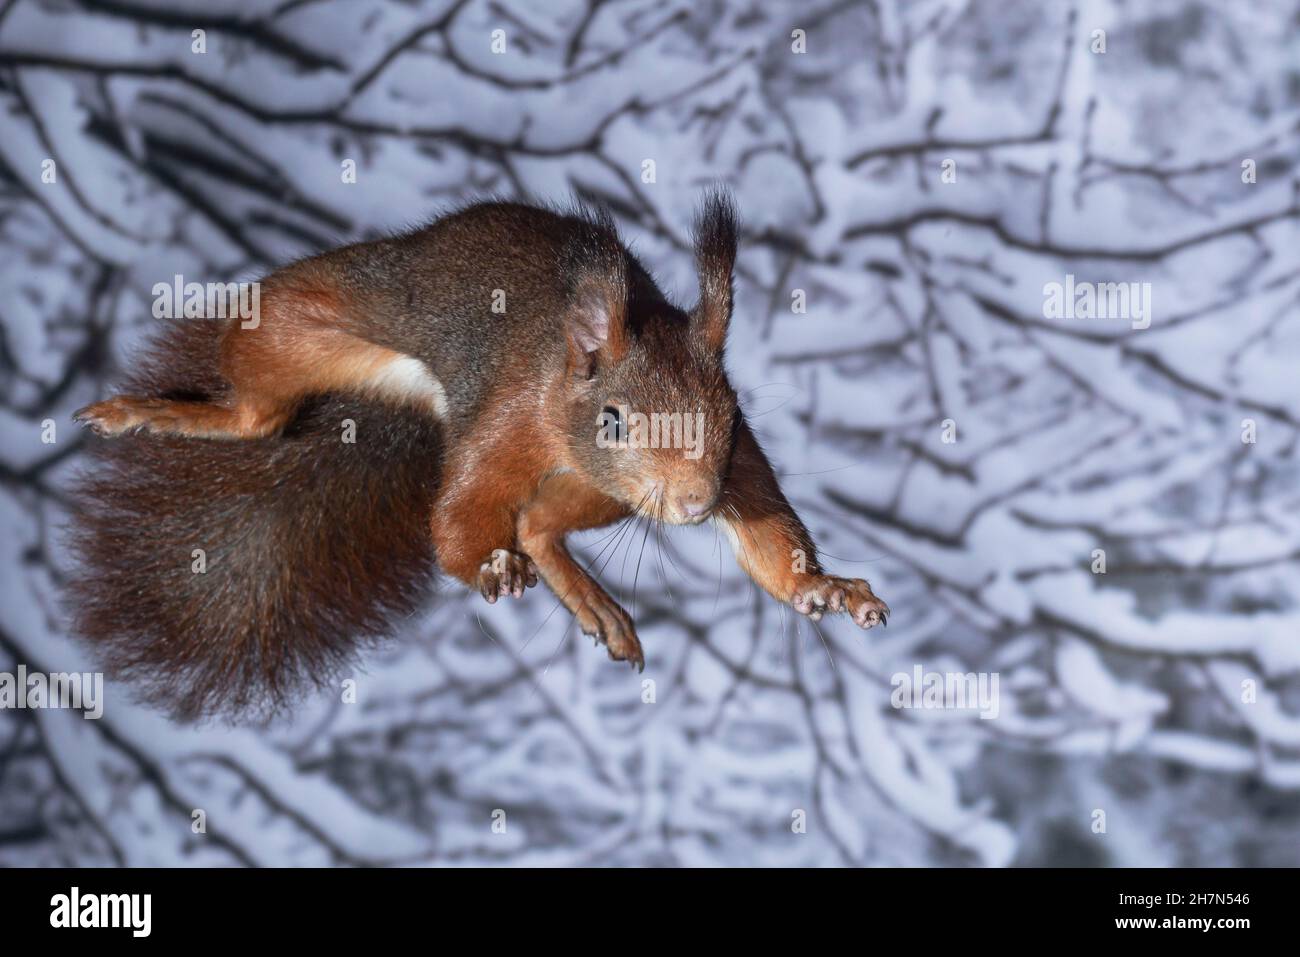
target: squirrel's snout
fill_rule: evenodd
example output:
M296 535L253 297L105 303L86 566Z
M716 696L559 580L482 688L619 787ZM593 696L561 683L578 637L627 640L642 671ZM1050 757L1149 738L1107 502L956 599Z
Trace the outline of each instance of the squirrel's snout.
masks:
M683 522L694 523L704 520L712 510L718 497L718 488L716 483L707 483L702 481L683 485L676 489L673 499L674 505Z

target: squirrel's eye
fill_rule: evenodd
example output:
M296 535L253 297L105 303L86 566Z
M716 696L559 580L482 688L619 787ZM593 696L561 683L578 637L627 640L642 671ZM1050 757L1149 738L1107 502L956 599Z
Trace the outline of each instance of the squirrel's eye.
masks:
M617 438L621 440L626 437L626 425L620 408L611 405L605 407L602 411L602 421L615 425L615 431Z

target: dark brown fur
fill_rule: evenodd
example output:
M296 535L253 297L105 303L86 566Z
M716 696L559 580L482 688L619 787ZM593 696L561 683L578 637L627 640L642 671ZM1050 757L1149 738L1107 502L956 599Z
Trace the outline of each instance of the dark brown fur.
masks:
M146 699L180 718L272 712L296 693L334 678L368 636L385 635L395 617L411 614L426 595L434 558L426 527L439 476L440 442L436 425L418 413L335 395L312 402L282 435L233 443L142 433L89 441L88 464L74 499L81 503L71 531L71 552L81 560L70 587L76 632L91 642L111 673L135 681ZM139 394L219 400L228 387L216 372L220 326L213 321L174 322L135 366L125 385ZM355 445L341 442L343 420L357 422ZM195 548L206 551L207 573L192 572Z

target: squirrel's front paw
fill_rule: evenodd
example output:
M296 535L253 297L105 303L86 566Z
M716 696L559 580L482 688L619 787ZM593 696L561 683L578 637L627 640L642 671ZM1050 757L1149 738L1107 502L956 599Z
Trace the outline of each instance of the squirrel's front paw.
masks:
M865 630L878 623L886 625L889 612L888 606L874 595L866 580L841 578L827 575L811 576L794 591L789 603L799 612L817 622L825 612L847 611L857 625Z
M605 644L612 660L627 661L640 671L644 671L644 653L630 616L616 601L603 591L594 589L585 596L575 615L582 632Z
M502 548L494 549L487 561L481 564L478 577L478 587L484 598L490 603L495 603L498 597L512 596L518 598L522 596L526 588L536 585L539 579L536 567L527 555Z

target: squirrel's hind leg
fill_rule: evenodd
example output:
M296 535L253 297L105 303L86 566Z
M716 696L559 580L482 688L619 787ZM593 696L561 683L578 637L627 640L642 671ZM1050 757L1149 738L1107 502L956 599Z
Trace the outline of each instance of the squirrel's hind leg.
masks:
M227 396L209 402L123 395L86 407L73 416L103 436L115 436L136 430L217 439L255 439L277 434L291 421L303 398L328 392L362 394L384 401L418 408L437 418L446 417L446 394L441 384L418 359L359 338L339 326L346 320L344 299L322 280L311 286L285 280L267 285L259 324L252 328L233 321L221 335L219 370L230 386Z
M230 406L206 402L173 400L128 396L118 396L81 409L72 417L102 436L116 436L138 430L195 437L243 439L269 435L279 430L292 413L292 407L257 406L248 404Z

